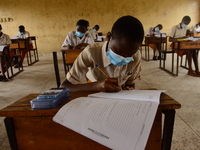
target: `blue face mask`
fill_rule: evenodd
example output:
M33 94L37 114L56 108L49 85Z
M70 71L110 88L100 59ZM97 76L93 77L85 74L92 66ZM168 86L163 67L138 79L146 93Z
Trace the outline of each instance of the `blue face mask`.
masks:
M20 36L21 35L25 34L23 32L19 32Z
M155 32L159 32L159 27L156 27L155 30Z
M186 25L182 23L181 26L183 28L187 28L187 25Z
M86 33L81 33L77 31L76 32L75 34L80 38L82 38L85 34Z
M94 29L93 28L94 32L98 32L96 31L98 30Z
M106 55L112 64L116 66L122 66L129 63L129 62L133 60L133 58L131 57L126 57L126 58L113 52L111 49L108 49L106 53Z

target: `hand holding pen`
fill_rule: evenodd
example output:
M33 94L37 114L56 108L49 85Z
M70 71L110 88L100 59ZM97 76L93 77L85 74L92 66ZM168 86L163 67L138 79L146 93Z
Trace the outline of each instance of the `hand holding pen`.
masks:
M117 92L121 90L121 86L118 85L118 79L116 78L111 78L97 65L96 64L97 69L101 72L102 72L102 74L107 78L101 81L98 81L99 85L98 83L98 88L100 91L109 92Z

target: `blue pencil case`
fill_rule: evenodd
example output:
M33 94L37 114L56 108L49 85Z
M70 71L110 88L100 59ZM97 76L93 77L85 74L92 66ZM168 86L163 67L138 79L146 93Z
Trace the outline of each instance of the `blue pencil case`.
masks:
M60 103L69 97L69 89L59 88L54 88L53 90L59 90L59 92L57 93L52 93L46 94L46 92L43 93L38 96L34 99L30 101L31 105L31 108L34 109L49 109L57 107ZM53 89L49 89L51 90Z

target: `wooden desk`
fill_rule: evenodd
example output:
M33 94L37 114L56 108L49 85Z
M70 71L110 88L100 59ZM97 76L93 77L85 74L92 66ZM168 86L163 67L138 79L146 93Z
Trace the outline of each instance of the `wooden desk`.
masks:
M69 101L75 98L79 97L86 96L92 92L74 92L70 94L70 98L66 99L61 105L54 109L50 109L32 110L29 102L39 94L31 94L19 100L5 108L0 111L0 116L6 117L4 121L6 127L7 133L12 150L23 150L21 149L30 150L56 150L54 149L63 150L69 149L72 150L108 150L110 149L93 141L71 130L56 123L52 119L53 117L62 106ZM166 94L162 93L161 96L161 102L158 108L156 116L145 150L170 150L173 131L174 120L175 114L175 109L180 109L181 105ZM165 114L163 131L162 135L162 113Z
M22 49L26 49L27 51L27 55L26 56L27 60L27 64L29 65L33 64L32 61L30 50L30 43L31 37L30 37L26 39L11 39L12 43L11 42L10 47L11 51L13 49L19 49L20 52L20 54Z
M145 46L145 57L142 57L143 59L149 61L150 60L149 55L149 48L148 44L160 44L160 49L165 49L166 51L167 47L167 37L155 37L145 36L145 44L141 45L144 46ZM141 55L142 53L142 47L141 49Z
M173 51L178 51L178 52L183 50L186 51L195 51L200 50L200 40L196 40L198 41L185 41L173 42L172 49L172 64L171 71L165 68L166 54L163 55L165 55L164 58L165 59L160 60L160 68L173 75L178 76L179 64L179 56L177 53L176 64L176 71L174 71L174 54L175 52ZM163 61L163 65L161 67L161 61Z

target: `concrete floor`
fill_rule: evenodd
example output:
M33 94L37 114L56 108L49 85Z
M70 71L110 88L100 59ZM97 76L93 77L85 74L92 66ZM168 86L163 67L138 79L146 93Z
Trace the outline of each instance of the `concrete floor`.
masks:
M139 89L156 88L162 90L167 90L167 94L182 104L182 108L176 111L174 131L172 145L172 150L200 150L200 104L199 106L200 98L200 77L194 77L186 75L187 74L187 70L180 67L179 70L179 76L177 77L170 75L164 71L159 68L159 61L146 61L142 60L142 69L141 80L136 84L136 88ZM40 93L53 87L56 87L56 83L54 73L53 63L53 59L51 54L44 54L39 56L40 59L41 60L31 66L24 65L24 71L19 74L13 78L8 82L0 82L0 109L1 109L11 104L17 100L31 93ZM4 117L0 117L0 150L10 150L10 149L3 121ZM62 82L64 78L64 73L63 68L61 54L58 54L59 64L61 78Z

